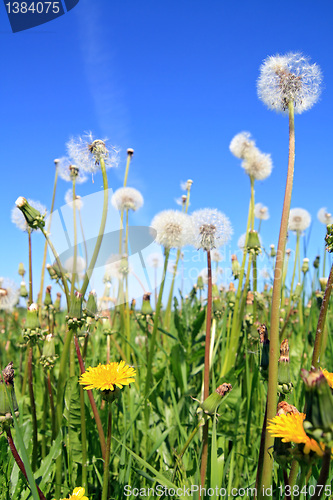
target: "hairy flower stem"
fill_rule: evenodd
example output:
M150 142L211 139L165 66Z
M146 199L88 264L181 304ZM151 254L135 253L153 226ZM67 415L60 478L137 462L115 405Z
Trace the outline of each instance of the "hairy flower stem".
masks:
M18 466L25 478L29 485L29 482L23 462L19 455L14 443L9 425L7 425L6 428L7 439L9 446L9 447L16 462ZM40 500L46 500L46 498L36 483L36 486Z
M33 383L33 347L29 345L28 362L28 382L30 403L31 407L32 429L33 446L32 449L32 467L33 473L37 468L37 456L38 452L37 448L38 446L37 431L37 422L36 405L34 396Z
M70 300L70 294L66 277L65 276L64 270L63 268L57 252L48 235L48 233L46 233L44 229L41 229L42 232L55 258L61 277L61 278L63 285L66 299L67 309L69 312Z
M112 425L112 417L111 404L112 403L108 402L108 421L107 436L106 451L104 461L103 485L102 496L101 500L108 500L109 478L109 469L110 453L111 447Z
M319 476L318 479L314 495L311 496L311 500L319 500L322 496L324 492L324 488L328 478L329 474L330 465L331 457L331 449L327 446L326 445L325 450L323 457L321 471Z
M45 273L45 269L47 254L47 241L45 241L43 257L41 273L40 292L39 290L38 301L39 306L43 305L42 304L43 295L44 281ZM54 208L55 197L58 177L58 168L56 164L54 182L52 199L50 212L48 224L47 229L47 231L49 234L51 225L52 215ZM41 313L41 308L40 311Z
M85 489L85 491L88 495L87 467L87 448L86 425L86 417L85 412L84 395L84 391L82 386L80 384L80 402L81 424L81 434L82 456L82 485Z
M85 271L86 273L88 262L88 256L87 245L84 232L82 220L81 214L81 210L79 209L78 208L79 220L81 233L84 247L85 260L86 266Z
M293 183L295 152L294 106L292 101L288 103L289 116L289 151L288 168L286 185L281 222L275 266L271 314L270 337L269 367L267 401L267 421L270 421L276 415L277 401L278 361L280 352L279 339L279 330L280 308L283 269L290 207ZM259 491L259 498L262 498L263 486L265 489L271 486L272 480L273 457L269 451L274 443L274 437L270 435L266 426L265 441L265 450L263 464L262 480Z
M287 314L288 314L291 308L292 302L292 296L294 289L294 283L296 272L296 268L298 260L299 250L300 236L299 231L297 231L296 240L296 246L294 263L292 277L290 290L288 307Z
M203 400L207 399L209 395L209 390L210 372L209 368L210 348L211 326L212 298L212 283L211 260L211 254L208 249L207 254L208 287L207 307L206 314L206 328L205 347L204 370L204 389ZM207 467L208 455L208 430L209 422L208 418L205 422L203 429L203 444L201 460L201 469L200 473L201 479L201 486L204 487Z
M86 390L89 399L94 416L99 436L102 455L102 458L105 459L106 451L106 445L104 433L102 423L98 411L93 395L91 390ZM85 371L84 363L82 357L77 337L75 335L74 339L76 351L80 368L81 373L82 375Z
M72 181L72 189L73 211L73 231L74 235L73 256L73 263L71 281L71 287L70 298L71 304L73 303L75 290L75 286L77 275L76 271L77 269L77 229L76 210L76 206L75 199L76 201L75 184L75 175ZM70 348L70 373L69 371L70 377L75 376L75 350L74 343L72 340Z
M154 319L153 329L150 341L147 368L147 372L145 384L145 419L147 430L148 432L148 422L149 418L148 403L147 399L149 390L151 386L152 380L152 366L155 348L157 332L162 302L162 298L164 287L167 268L170 250L165 247L165 256L163 272L162 281L160 287L156 309Z
M332 265L324 294L319 316L316 333L313 353L312 360L312 366L318 368L321 353L321 349L323 344L322 340L325 327L325 322L333 283L333 265Z
M84 298L89 282L91 274L95 266L100 249L102 242L104 234L107 216L108 208L108 183L105 165L103 158L100 158L100 163L103 180L104 197L103 202L103 208L101 221L98 235L94 251L89 265L87 269L80 293L81 293Z
M32 275L32 251L31 234L31 230L29 226L28 229L28 235L29 255L29 291L28 306L30 306L33 302L33 294Z

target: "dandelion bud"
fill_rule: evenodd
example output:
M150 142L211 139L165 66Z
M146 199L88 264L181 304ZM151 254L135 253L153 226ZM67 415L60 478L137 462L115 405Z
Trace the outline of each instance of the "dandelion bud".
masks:
M235 280L239 278L240 271L241 267L236 255L234 254L231 255L232 267L232 273Z
M23 337L25 341L30 341L34 344L41 336L41 331L39 318L38 311L38 306L36 303L32 303L29 307L27 311L27 316L25 326L23 330Z
M203 278L200 274L197 279L197 283L196 285L199 290L203 290L204 288L204 283Z
M313 263L313 267L316 269L318 269L320 264L320 257L321 256L317 255Z
M25 281L23 279L20 284L20 296L24 298L28 297L28 293Z
M53 267L49 264L48 265L47 263L46 268L49 274L51 279L58 279L58 276Z
M278 362L278 389L280 394L287 394L291 392L293 385L290 379L290 369L289 348L288 339L284 339L281 344L280 351L280 356Z
M151 293L145 293L143 296L142 306L141 311L142 314L146 316L148 315L152 315L153 311L153 310L151 306L150 299Z
M10 362L4 369L2 372L2 377L0 377L0 421L11 420L11 404L16 416L18 416L18 406L15 394L14 385L14 375L13 362Z
M295 300L296 298L297 300L300 296L302 291L302 285L299 283L297 283L294 293Z
M227 383L224 383L221 385L200 405L205 414L212 415L214 415L218 408L218 407L222 401L223 397L227 394L232 390L232 385Z
M98 309L97 306L96 294L94 290L92 290L89 294L87 303L86 304L85 313L88 317L95 318Z
M75 292L73 299L71 303L70 310L68 316L66 317L69 328L74 330L81 327L83 323L82 318L82 303L83 297L81 293L77 292Z
M326 245L326 250L330 253L332 253L333 251L333 224L329 224L327 227L327 233L325 237Z
M32 207L24 197L19 197L16 201L16 206L20 209L23 214L26 221L29 227L33 229L43 229L45 225L44 219L45 215L43 215L36 209Z
M52 305L51 290L51 286L49 286L47 287L46 288L44 301L44 305L47 307L51 306Z
M52 334L50 334L46 336L44 340L42 354L40 358L40 363L44 368L49 367L47 368L52 368L54 365L58 356L55 352L55 339Z
M328 278L326 277L320 277L319 280L320 285L322 293L323 292L324 292L326 288L328 280Z
M301 269L304 274L306 274L309 270L309 260L308 258L304 258L303 261L302 267Z
M134 152L134 149L130 148L127 149L127 153L129 156L133 156Z
M61 294L59 291L57 294L57 297L54 304L54 308L56 312L59 312L60 310L61 298Z
M230 283L229 285L229 289L226 294L228 305L232 310L235 304L236 291L233 283Z
M270 246L270 257L274 258L276 255L276 251L275 246L276 245L272 244Z
M261 245L259 237L257 231L249 231L248 235L247 244L247 249L248 253L253 253L257 255L262 252L261 251Z
M311 430L314 431L319 430L325 433L331 433L333 430L333 396L329 385L322 371L313 368L310 372L304 369L301 370L301 376L305 384L306 394L305 392L306 410L306 420L308 423L307 427L311 426Z
M24 264L23 263L19 263L18 274L23 278L26 272L24 266Z
M260 368L263 375L264 379L267 379L269 362L269 344L268 333L267 328L265 324L263 324L257 329L259 334L260 339L260 343L263 344L261 356L261 359Z

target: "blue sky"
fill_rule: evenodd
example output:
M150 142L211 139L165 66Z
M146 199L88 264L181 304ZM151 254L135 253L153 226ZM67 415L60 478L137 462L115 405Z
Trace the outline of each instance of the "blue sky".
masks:
M272 2L243 0L239 2L186 0L179 1L133 0L81 0L73 10L51 23L12 35L4 6L0 12L0 46L2 66L1 90L2 100L1 194L0 199L2 242L0 274L19 281L17 269L20 260L27 264L27 237L10 222L10 211L19 195L36 199L50 207L54 172L53 159L65 155L65 142L89 129L97 136L106 137L121 150L119 168L109 171L109 188L116 189L122 185L127 147L135 149L128 185L141 190L145 200L144 206L132 219L133 224L148 225L155 214L163 209L178 208L173 200L181 195L180 182L190 178L194 181L191 196L191 210L208 207L217 208L229 217L235 229L230 251L236 248L237 239L245 230L249 196L249 179L229 150L230 139L243 129L251 132L261 150L272 155L274 168L271 177L256 185L256 199L269 207L271 218L261 226L265 245L277 242L286 175L288 147L288 119L266 109L256 95L256 83L261 63L267 56L300 50L321 66L324 81L321 99L312 109L296 117L296 161L292 207L305 207L313 217L309 250L311 262L319 250L322 255L324 229L316 218L317 210L325 205L332 213L331 111L333 107L333 67L331 51L333 44L333 6L330 0L319 1L301 0ZM77 188L80 195L92 194L101 188L101 176ZM39 269L43 244L42 236L35 234L34 239L34 268ZM56 209L64 205L64 194L70 185L59 180L56 203ZM287 246L295 245L293 236ZM37 284L40 276L36 270L35 279Z

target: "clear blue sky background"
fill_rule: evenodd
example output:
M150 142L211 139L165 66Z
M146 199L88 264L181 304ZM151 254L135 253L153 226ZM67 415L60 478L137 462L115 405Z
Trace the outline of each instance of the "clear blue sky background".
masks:
M191 210L208 207L218 208L230 218L235 231L230 250L235 249L238 237L244 232L249 199L249 179L229 151L229 142L235 134L244 130L251 132L261 150L272 155L274 170L268 179L256 184L256 199L269 207L271 218L261 226L264 244L277 243L287 166L288 146L288 119L266 109L256 95L256 83L261 63L267 56L299 50L319 64L323 72L324 84L320 101L309 111L296 116L296 165L292 207L305 207L313 217L309 250L310 259L323 250L324 227L317 221L317 212L323 205L333 212L332 187L333 33L333 5L331 0L256 1L180 0L80 0L79 4L69 13L49 23L27 31L12 34L4 6L0 8L1 92L1 189L0 204L2 236L0 274L19 281L16 268L21 260L27 265L27 237L10 222L10 211L19 195L36 199L50 207L54 173L53 159L65 155L65 144L69 138L90 130L97 136L107 137L122 150L119 169L109 171L110 188L116 189L122 185L127 147L133 147L135 151L128 184L141 190L146 204L132 219L132 223L148 225L155 214L164 209L177 208L173 199L181 195L180 182L190 178L194 181L191 197ZM38 271L41 260L43 241L42 235L34 235L34 267ZM81 196L101 189L101 177L96 175L94 185L91 180L77 189ZM59 180L56 207L60 207L69 184ZM287 245L294 246L294 236ZM40 279L36 270L35 281Z

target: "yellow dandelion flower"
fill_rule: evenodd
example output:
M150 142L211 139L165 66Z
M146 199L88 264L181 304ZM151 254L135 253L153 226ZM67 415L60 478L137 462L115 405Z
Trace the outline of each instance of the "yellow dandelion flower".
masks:
M303 426L303 422L306 417L305 413L290 413L286 415L282 414L274 417L269 423L267 428L274 437L278 437L282 439L282 442L304 443L304 453L308 454L312 451L316 452L319 456L323 456L324 445L320 445L306 434Z
M67 499L59 499L62 500L90 500L84 495L85 493L85 489L82 487L77 487L73 490L73 494Z
M333 388L333 373L328 372L326 369L321 369L323 374L325 377L330 387Z
M98 389L104 391L113 391L117 388L122 389L124 385L128 385L135 380L136 371L133 367L126 365L124 361L118 362L113 362L106 365L99 364L97 367L89 367L86 372L82 374L79 380L80 384L86 386L83 388L87 390L94 389Z

